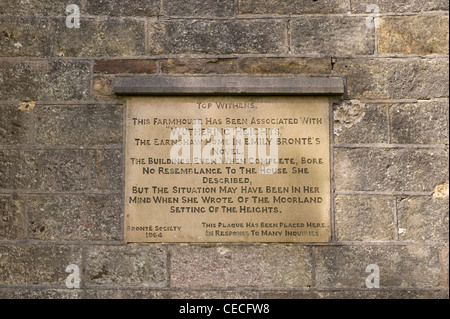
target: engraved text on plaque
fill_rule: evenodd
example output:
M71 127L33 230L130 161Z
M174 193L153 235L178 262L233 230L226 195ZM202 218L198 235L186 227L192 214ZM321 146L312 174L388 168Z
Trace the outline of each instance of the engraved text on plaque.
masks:
M125 241L130 242L326 242L330 240L330 145L329 100L325 97L260 97L199 96L195 97L135 97L127 99L125 173Z

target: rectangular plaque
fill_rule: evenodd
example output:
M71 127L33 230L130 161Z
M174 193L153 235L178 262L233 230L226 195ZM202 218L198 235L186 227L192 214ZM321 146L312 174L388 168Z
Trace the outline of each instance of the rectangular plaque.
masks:
M125 186L125 241L130 242L328 242L330 238L330 145L329 99L325 97L273 97L193 96L189 97L132 97L127 99L126 123Z

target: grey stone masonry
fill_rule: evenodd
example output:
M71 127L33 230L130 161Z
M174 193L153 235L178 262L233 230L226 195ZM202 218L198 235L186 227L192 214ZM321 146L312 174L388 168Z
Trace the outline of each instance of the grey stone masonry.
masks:
M0 0L0 298L9 299L200 299L230 298L236 299L449 299L449 0L53 0ZM329 98L330 178L330 235L328 243L191 243L133 244L125 242L125 186L127 98L134 95L203 95L269 96L274 95L324 96ZM66 284L68 265L79 267L80 287L71 289ZM367 288L368 265L379 266L380 288ZM80 8L80 28L68 28L66 20L76 18L65 10L70 3Z

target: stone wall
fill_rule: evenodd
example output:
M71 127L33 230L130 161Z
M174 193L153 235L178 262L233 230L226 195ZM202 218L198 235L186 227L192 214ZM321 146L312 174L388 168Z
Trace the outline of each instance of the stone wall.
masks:
M434 298L448 298L449 178L448 174L449 106L449 28L448 0L154 0L38 0L20 1L0 0L0 298ZM334 99L332 243L322 244L127 244L123 241L123 99L112 94L112 80L117 76L146 74L177 75L330 75L343 77L345 84L345 96ZM66 28L67 4L78 4L81 9L81 28ZM366 268L371 263L380 267L380 288L367 289ZM66 267L73 264L80 268L80 288L68 289Z

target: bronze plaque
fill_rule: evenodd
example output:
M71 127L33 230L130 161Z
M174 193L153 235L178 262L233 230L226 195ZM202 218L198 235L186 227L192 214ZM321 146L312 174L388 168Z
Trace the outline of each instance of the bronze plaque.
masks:
M330 238L330 145L329 100L325 97L209 97L133 97L127 99L126 123L125 186L125 241L130 242L328 242Z

